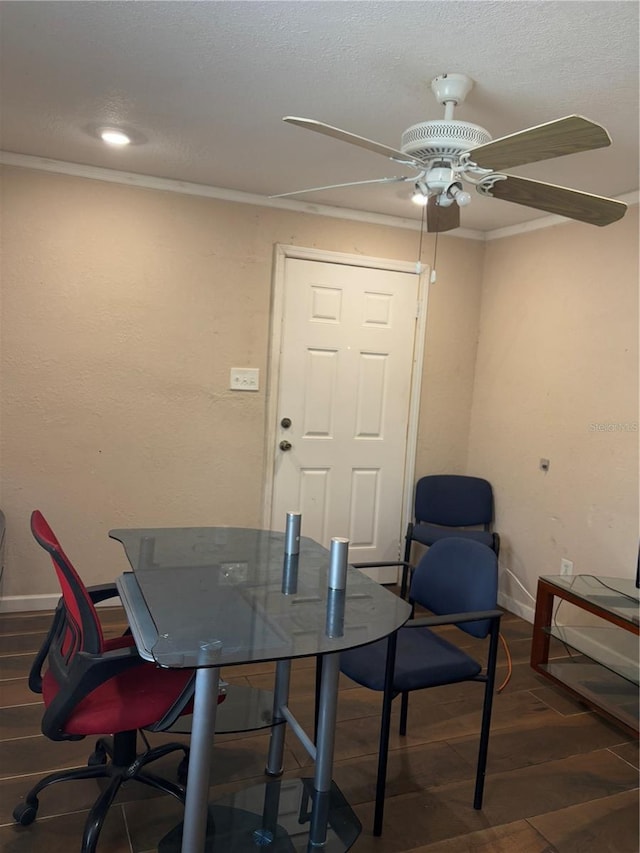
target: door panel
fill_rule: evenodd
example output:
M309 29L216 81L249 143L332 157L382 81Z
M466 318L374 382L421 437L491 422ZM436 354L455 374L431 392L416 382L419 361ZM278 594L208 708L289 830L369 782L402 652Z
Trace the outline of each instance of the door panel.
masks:
M285 290L278 390L277 420L291 418L291 428L277 430L276 447L283 438L292 444L290 451L275 450L271 528L282 530L287 510L302 511L302 533L328 546L334 535L350 538L350 561L395 560L400 552L402 509L407 434L419 281L416 274L288 258L285 262ZM396 572L372 572L380 580L393 581Z

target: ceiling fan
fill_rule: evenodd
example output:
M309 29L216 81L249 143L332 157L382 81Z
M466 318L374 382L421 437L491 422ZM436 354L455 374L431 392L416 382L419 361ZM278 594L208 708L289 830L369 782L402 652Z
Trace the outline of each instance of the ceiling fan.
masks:
M414 185L413 201L427 206L427 231L432 232L448 231L460 226L460 208L470 203L472 197L463 186L470 183L481 195L497 198L591 224L605 226L623 217L628 207L624 202L535 180L504 174L503 169L608 146L611 140L605 128L581 116L571 115L493 140L487 130L475 124L453 119L454 108L463 102L473 85L471 78L458 72L437 76L431 83L432 92L445 109L444 119L426 121L410 126L402 135L400 148L396 149L313 119L285 116L283 121L366 149L417 171L413 176L398 176L317 187L270 196L279 199L304 193L367 184L408 182Z

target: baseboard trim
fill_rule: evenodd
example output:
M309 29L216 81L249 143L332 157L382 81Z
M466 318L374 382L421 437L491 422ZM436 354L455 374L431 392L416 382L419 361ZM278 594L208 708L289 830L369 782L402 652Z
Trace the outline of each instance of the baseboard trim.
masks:
M523 604L512 597L500 592L498 594L498 605L511 613L519 616L533 625L535 612L533 607Z
M60 593L53 593L51 594L12 596L7 596L0 598L0 613L27 612L31 611L54 610L60 597Z
M16 596L10 596L0 597L0 614L5 613L22 613L44 611L49 610L54 611L60 598L60 593L53 593L51 594ZM111 597L95 604L96 608L119 606L119 599Z

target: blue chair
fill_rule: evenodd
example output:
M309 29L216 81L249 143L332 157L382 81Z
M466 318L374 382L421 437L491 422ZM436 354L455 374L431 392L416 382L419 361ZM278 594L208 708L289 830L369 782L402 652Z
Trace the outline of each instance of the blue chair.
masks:
M401 695L400 735L406 735L409 695L411 691L464 681L477 681L485 685L473 807L480 810L482 802L493 696L501 611L497 608L498 568L496 553L481 542L457 538L448 538L435 542L420 560L414 572L410 592L410 601L427 609L434 615L413 618L389 638L341 653L341 671L358 684L383 693L383 698L373 835L381 836L382 828L392 700ZM431 629L443 625L454 625L475 638L490 638L485 668L459 647Z
M416 485L414 508L414 521L409 523L406 534L404 560L408 565L411 560L411 548L414 541L429 547L442 538L459 537L479 542L491 548L498 556L500 545L499 533L492 531L494 504L491 484L483 478L460 475L429 475L419 479ZM408 566L404 566L402 577L401 592L402 597L406 595Z

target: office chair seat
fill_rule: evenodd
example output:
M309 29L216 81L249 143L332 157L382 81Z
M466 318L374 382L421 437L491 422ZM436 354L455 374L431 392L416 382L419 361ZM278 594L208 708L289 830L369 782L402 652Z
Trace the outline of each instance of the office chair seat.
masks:
M157 668L153 664L142 663L133 668L117 674L85 696L73 709L65 721L64 730L67 735L92 736L106 733L137 730L153 726L165 713L192 677L192 671L183 669L165 670L159 681ZM43 677L43 697L45 706L50 707L61 688L49 670ZM110 648L121 647L125 644L113 644ZM187 706L184 713L190 712Z

